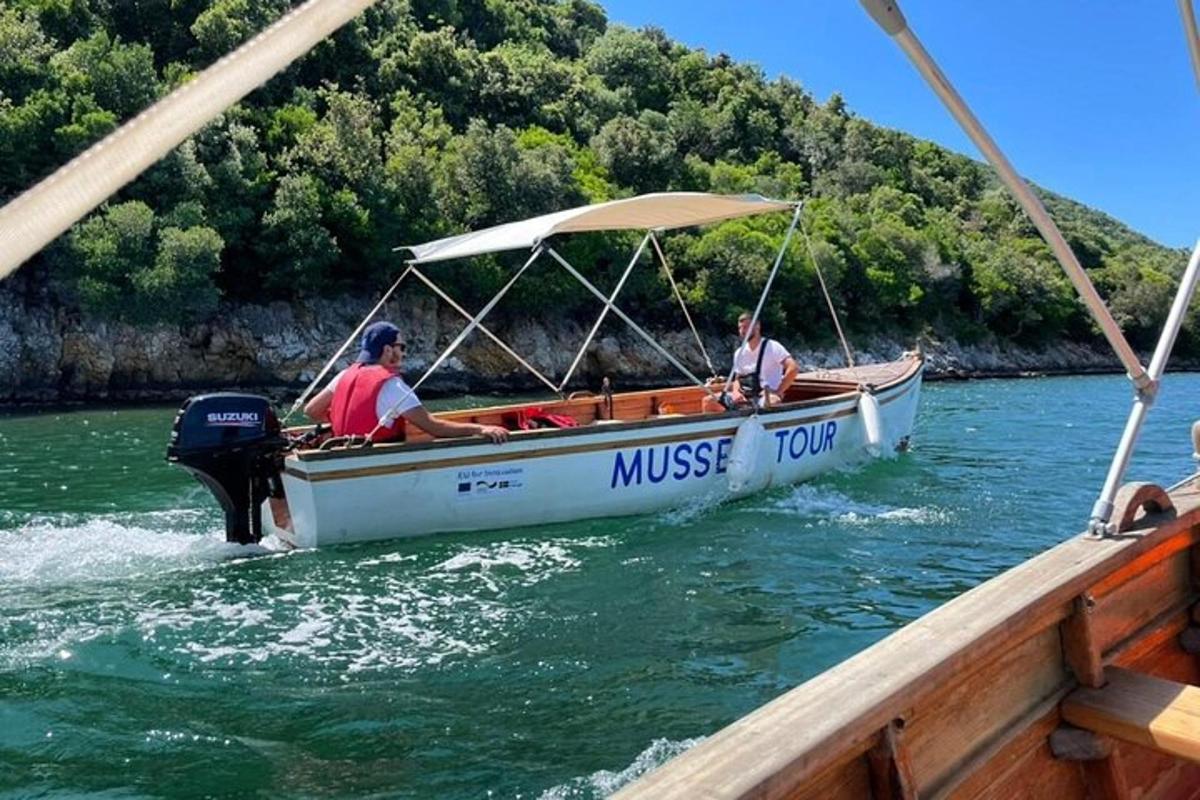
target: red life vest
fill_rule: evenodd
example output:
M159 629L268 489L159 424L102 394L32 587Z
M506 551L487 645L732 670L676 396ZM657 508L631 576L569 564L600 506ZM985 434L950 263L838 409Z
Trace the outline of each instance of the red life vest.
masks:
M510 430L527 430L539 428L566 428L578 426L578 421L568 415L546 412L541 406L532 406L504 414L502 418L502 424Z
M337 381L331 405L330 418L334 436L359 435L368 435L374 430L378 422L376 407L378 396L387 380L397 377L395 373L380 365L356 363L348 368ZM373 438L375 442L392 441L401 441L405 440L406 420L401 416L389 427L380 428Z

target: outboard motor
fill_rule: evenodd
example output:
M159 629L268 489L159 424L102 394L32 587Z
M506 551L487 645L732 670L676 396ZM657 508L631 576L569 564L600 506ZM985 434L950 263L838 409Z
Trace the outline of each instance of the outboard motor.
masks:
M257 543L262 537L262 525L259 509L265 498L282 496L281 470L283 453L287 445L278 420L267 399L254 395L231 393L216 393L189 398L181 407L176 417L167 451L167 461L187 469L214 494L225 512L227 541L243 544Z

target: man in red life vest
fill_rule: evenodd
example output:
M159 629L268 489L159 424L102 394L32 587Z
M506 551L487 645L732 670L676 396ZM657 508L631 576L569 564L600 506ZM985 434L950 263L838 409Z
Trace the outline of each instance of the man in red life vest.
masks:
M341 372L305 406L305 414L319 422L330 422L335 436L371 434L382 419L389 423L376 431L373 441L403 441L407 422L436 437L449 438L483 435L498 443L507 441L508 431L500 426L446 421L432 416L425 410L414 392L398 374L407 348L398 328L389 322L376 322L367 327L362 336L360 352L356 362Z

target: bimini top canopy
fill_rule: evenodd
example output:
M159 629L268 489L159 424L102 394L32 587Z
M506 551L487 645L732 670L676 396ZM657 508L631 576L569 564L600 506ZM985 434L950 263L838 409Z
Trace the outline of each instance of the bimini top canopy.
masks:
M757 194L727 195L687 192L651 194L575 208L404 248L415 254L410 263L423 263L509 250L532 248L556 233L619 230L650 230L679 228L716 222L728 219L796 208L795 202L769 200Z

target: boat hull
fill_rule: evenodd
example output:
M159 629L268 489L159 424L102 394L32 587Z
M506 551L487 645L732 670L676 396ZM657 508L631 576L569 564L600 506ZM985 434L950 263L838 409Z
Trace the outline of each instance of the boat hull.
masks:
M699 502L718 502L734 495L730 488L730 457L735 435L749 413L736 414L694 415L628 423L610 423L522 435L503 445L481 442L453 442L450 446L419 449L363 450L348 456L313 460L294 454L286 459L283 479L293 529L276 530L264 513L266 528L298 548L446 532L521 527L574 520L651 513ZM741 494L800 481L871 458L857 391L759 412L762 429L756 441L752 472ZM883 435L883 453L892 453L908 442L922 386L919 364L903 379L877 392Z

